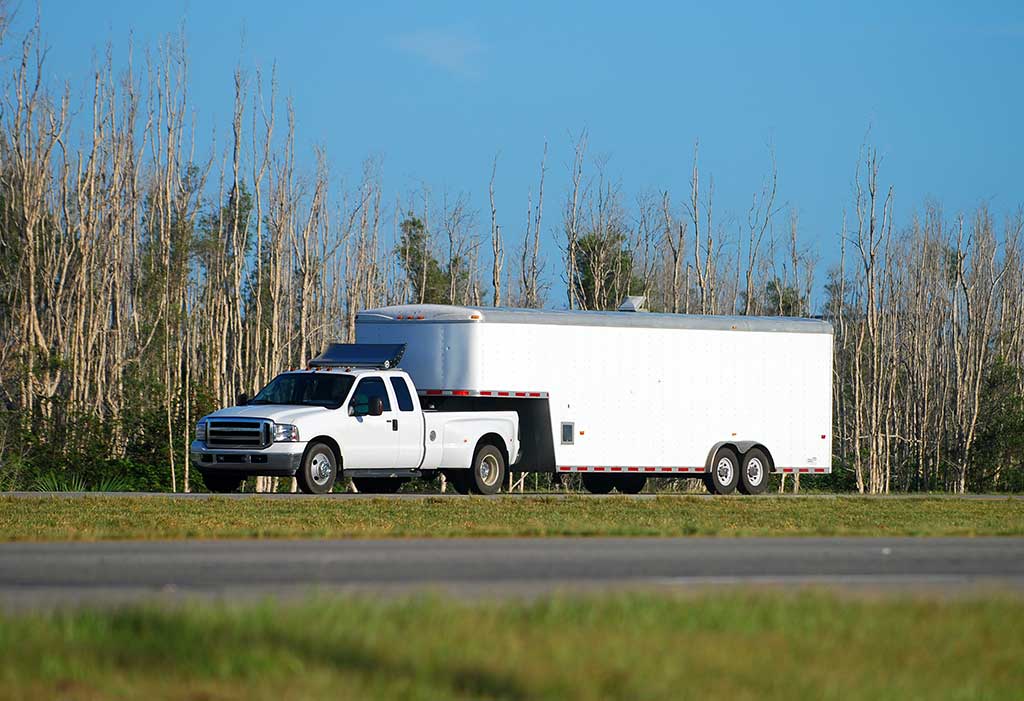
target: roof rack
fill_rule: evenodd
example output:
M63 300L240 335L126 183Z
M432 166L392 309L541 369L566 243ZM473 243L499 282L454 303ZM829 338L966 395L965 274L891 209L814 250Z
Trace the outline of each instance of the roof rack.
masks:
M357 344L331 343L319 356L309 362L310 367L351 367L383 369L388 369L396 367L402 359L406 348L406 344Z

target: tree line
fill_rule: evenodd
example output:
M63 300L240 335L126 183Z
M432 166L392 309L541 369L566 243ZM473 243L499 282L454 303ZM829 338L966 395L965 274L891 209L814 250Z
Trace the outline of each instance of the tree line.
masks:
M37 25L17 42L5 41L0 150L0 489L66 484L180 490L201 489L186 460L196 418L262 385L281 370L302 366L331 340L352 340L356 313L363 308L407 302L613 310L625 295L645 295L651 311L669 313L822 316L834 326L834 473L824 485L863 492L1024 490L1024 273L1021 211L999 216L982 204L974 212L947 214L938 202L926 202L907 223L893 221L894 186L885 183L878 152L866 146L857 157L850 203L837 203L840 261L822 272L815 246L803 242L797 208L780 203L774 154L769 148L765 174L745 213L724 215L716 208L714 184L695 146L684 189L627 195L602 158L593 156L586 131L568 138L572 160L552 173L546 143L538 147L536 175L513 232L500 226L496 202L501 156L495 156L486 184L490 211L476 211L467 196L430 190L385 194L380 161L367 159L357 181L338 185L323 149L297 154L295 109L280 94L275 75L236 69L226 143L203 148L188 90L190 66L182 41L173 38L119 70L109 50L93 73L84 101L69 86L56 91L45 78L45 48ZM544 197L553 175L566 194L554 207ZM546 260L544 252L558 249L560 260ZM824 286L824 300L814 304L814 291Z

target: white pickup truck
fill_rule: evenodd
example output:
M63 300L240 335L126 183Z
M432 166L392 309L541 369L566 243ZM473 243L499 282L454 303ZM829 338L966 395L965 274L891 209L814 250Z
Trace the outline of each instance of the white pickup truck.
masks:
M507 468L519 459L519 425L516 411L435 411L422 408L410 375L396 368L406 346L399 344L331 344L325 353L310 363L310 369L281 373L251 399L203 417L197 424L195 439L190 448L190 458L212 492L236 491L248 475L294 476L303 492L317 494L330 492L343 471L360 492L394 493L408 478L433 476L441 470L459 493L493 494L500 488Z

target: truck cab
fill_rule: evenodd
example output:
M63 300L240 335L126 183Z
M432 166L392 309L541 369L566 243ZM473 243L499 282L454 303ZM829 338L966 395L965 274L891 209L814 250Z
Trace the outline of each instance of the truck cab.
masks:
M412 377L396 367L405 345L377 347L372 344L333 344L306 369L282 373L245 403L208 414L197 423L195 439L190 448L190 459L212 491L235 491L247 475L295 476L301 491L314 494L330 492L341 474L349 475L359 492L393 492L412 477L430 477L443 470L458 492L496 493L509 466L519 458L518 418L515 412L441 412L422 409Z

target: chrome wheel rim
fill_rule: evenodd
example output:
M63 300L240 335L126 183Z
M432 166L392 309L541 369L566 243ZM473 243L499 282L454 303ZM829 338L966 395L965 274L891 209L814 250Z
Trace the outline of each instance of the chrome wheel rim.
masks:
M746 468L746 475L748 483L752 486L759 486L764 477L764 469L760 459L755 457L748 460Z
M727 457L721 457L716 466L716 475L720 484L727 485L732 483L734 471L734 466L732 460Z
M314 483L319 486L323 486L328 482L333 470L330 459L323 453L318 453L313 456L311 463L311 477Z
M488 454L482 458L480 466L480 473L481 481L486 485L490 486L496 483L499 477L499 467L498 462L495 456Z

